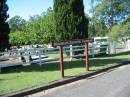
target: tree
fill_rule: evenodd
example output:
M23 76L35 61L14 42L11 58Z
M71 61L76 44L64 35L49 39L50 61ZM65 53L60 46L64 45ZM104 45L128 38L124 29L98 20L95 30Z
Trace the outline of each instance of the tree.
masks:
M54 14L55 18L56 32L56 40L58 41L72 39L80 39L87 38L88 36L88 21L85 16L84 11L84 9L83 0L54 0Z
M22 20L22 17L19 16L15 16L13 17L9 20L9 24L11 31L11 32L22 31L23 31L26 24L26 22L23 18Z
M8 35L10 31L8 23L6 21L9 16L7 13L8 9L8 7L6 3L7 0L0 0L0 50L3 51L7 48L9 48L9 36Z
M130 5L130 0L98 0L100 1L96 1L99 2L94 6L95 16L96 14L96 19L102 19L106 22L105 23L109 28L110 30L112 26L124 20L126 16L130 13L129 6L130 6L129 3Z
M89 22L90 20L89 25L89 30L88 28L89 32L88 30L89 34L88 32L89 36L90 37L98 37L98 36L102 37L107 35L108 34L108 30L107 26L106 26L104 21L100 19L98 20L96 20L95 16L93 16L89 18Z
M91 17L89 17L89 22L90 20L89 25L89 37L96 37L101 36L99 37L103 36L106 36L108 32L108 29L106 25L104 20L101 18L97 18L96 13L95 7L97 3L98 4L100 0L91 0L90 7L91 5L90 14L91 12Z
M19 46L27 44L27 43L29 39L29 36L28 38L26 32L24 32L16 31L18 32L10 33L9 43L10 41L11 46Z
M119 24L113 26L110 33L109 34L110 40L112 41L116 41L121 40L125 43L128 38L130 38L130 21L128 20L130 20L129 16L128 16L123 23Z
M43 12L42 14L38 16L39 15L32 17L31 18L27 24L26 31L29 34L33 37L33 44L45 44L50 43L53 39L54 41L55 36L54 38L55 34L54 36L55 32L55 28L54 19L54 13L52 9L50 8L46 11L48 12Z
M12 46L17 45L23 45L38 44L47 44L51 42L55 37L54 36L55 30L54 17L54 13L52 9L50 8L46 11L48 12L44 12L40 15L31 16L29 20L28 22L27 20L25 27L24 26L24 31L17 31L13 33L10 33L10 42Z

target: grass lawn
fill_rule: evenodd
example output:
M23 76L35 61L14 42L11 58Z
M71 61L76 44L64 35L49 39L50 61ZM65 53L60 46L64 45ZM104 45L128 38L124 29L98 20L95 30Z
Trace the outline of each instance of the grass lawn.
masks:
M51 58L59 58L60 55L58 54L47 54L46 56L50 57ZM66 57L67 56L64 52L63 56Z
M57 62L53 63L43 64L42 66L36 65L27 66L14 68L9 68L8 71L7 71L0 73L0 95L17 91L28 88L39 85L45 85L49 83L50 82L55 81L60 79L60 69L59 64L60 63ZM123 53L116 55L110 56L112 55L107 56L94 58L90 58L89 62L90 66L90 70L95 70L103 68L107 66L110 66L110 64L122 62L121 61L129 60L130 59L130 55L128 55L130 52L125 52L127 53ZM65 76L74 76L81 73L85 72L85 60L76 60L74 61L66 61L64 62L65 68Z

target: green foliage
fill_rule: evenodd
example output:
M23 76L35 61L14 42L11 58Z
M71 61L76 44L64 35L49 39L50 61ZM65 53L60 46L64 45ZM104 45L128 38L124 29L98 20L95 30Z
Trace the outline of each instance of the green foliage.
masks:
M124 24L130 22L130 15L127 17L126 18L123 23Z
M53 10L49 9L48 10L46 13L42 13L42 15L40 16L35 17L35 18L34 20L29 22L26 28L26 32L30 32L28 33L32 34L33 40L34 38L33 43L35 44L40 43L38 44L49 43L55 38L54 35L55 27L54 22L54 18L53 14L54 16Z
M94 16L90 18L89 27L88 32L89 30L89 37L91 38L92 37L96 37L101 36L99 37L103 36L102 37L107 35L108 34L108 30L107 26L106 26L104 21L102 20L96 20Z
M117 23L122 21L129 13L130 0L124 0L126 1L122 0L100 0L96 3L98 4L95 4L94 8L96 19L103 19L108 27L111 28L114 24L118 24Z
M112 28L110 33L109 34L110 39L116 41L120 40L119 39L124 41L128 38L130 38L130 22L128 21L127 20L129 20L129 18L128 16L125 22L121 23L123 24L114 25Z
M24 32L16 31L18 32L10 33L10 37L9 41L12 46L17 46L30 44L32 42L32 38L31 35L25 32Z
M87 38L88 36L88 21L85 16L84 11L83 0L54 0L54 6L55 18L56 32L55 36L56 34L56 40L59 41L71 39L80 39Z
M6 21L9 16L7 13L8 9L8 7L6 3L7 0L0 0L0 50L4 51L6 48L9 48L9 44L8 39L9 39L8 35L10 31L8 23Z
M120 26L122 25L116 25L114 26L113 26L110 33L109 34L110 40L113 41L117 41L119 37L120 32L121 34L120 30Z
M23 24L23 27L20 31L19 28L20 25L18 25L17 29L16 27L16 32L12 33L10 33L10 41L11 45L24 45L29 44L27 45L32 44L45 44L49 43L55 38L54 35L55 28L54 19L54 13L52 9L50 8L46 11L48 12L44 12L40 15L38 15L30 17L29 22L28 20L24 26ZM18 22L19 24L19 21ZM20 41L17 41L18 40Z
M24 30L24 26L26 25L26 21L23 19L21 19L23 18L19 16L15 16L11 18L8 22L9 22L9 27L10 25L11 32L22 31Z
M127 23L123 25L122 30L123 33L125 37L126 37L130 38L130 22L127 22ZM128 35L129 36L127 36L127 35Z
M109 36L111 37L111 40L118 40L119 36L122 39L121 37L127 36L129 31L126 31L126 30L128 27L126 23L124 26L125 21L127 21L130 19L125 20L126 16L127 18L130 12L129 8L130 4L130 0L124 0L126 1L122 0L92 0L91 3L91 7L90 11L92 15L92 17L90 19L89 29L89 33L90 37L93 36L93 37L96 36L106 36L110 30ZM120 23L124 22L123 24Z
M91 6L90 4L91 7L90 12L92 15L92 16L88 18L90 19L89 26L89 37L97 37L100 36L98 37L105 36L106 36L108 32L108 27L107 27L103 18L98 18L96 14L97 10L95 8L100 1L98 0L91 0Z

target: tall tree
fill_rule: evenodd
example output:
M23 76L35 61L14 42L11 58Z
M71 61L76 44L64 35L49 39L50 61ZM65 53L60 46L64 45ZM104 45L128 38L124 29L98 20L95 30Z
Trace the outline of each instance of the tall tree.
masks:
M90 18L89 22L90 20L89 25L89 37L105 36L107 35L108 29L106 25L105 26L105 21L101 18L97 18L96 13L95 7L99 2L100 1L102 0L91 0L90 7L91 5L91 9L89 10L91 14L91 18L90 16L89 20Z
M103 19L108 27L111 28L113 25L118 23L124 20L126 16L130 13L130 0L99 0L98 2L94 7L96 18L97 19Z
M76 39L80 39L87 38L88 36L88 21L85 16L84 11L84 9L83 0L54 0L54 8L55 16L54 14L55 18L56 32L57 39L55 39L59 41L61 40Z
M2 51L6 49L7 48L9 48L9 36L8 35L10 31L8 23L6 21L9 16L7 13L8 9L8 7L6 3L7 0L0 0L0 50L2 50Z

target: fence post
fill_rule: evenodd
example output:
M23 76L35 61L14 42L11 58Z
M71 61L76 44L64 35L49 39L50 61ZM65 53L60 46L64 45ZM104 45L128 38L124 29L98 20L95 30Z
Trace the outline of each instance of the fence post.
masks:
M73 54L73 47L74 46L70 45L70 61L72 61L73 57L72 58Z
M88 43L85 43L85 47L86 55L86 70L89 71L89 63L88 60L89 62L88 57Z
M95 47L93 42L92 44L92 58L96 57L95 56Z
M113 53L116 54L116 43L117 42L113 41Z
M108 49L108 54L111 54L111 52L110 41L108 44L108 48L107 51Z
M41 51L39 49L39 65L41 66L42 65L41 58Z
M61 74L61 78L64 78L64 70L63 57L63 48L64 47L60 46L60 66Z

